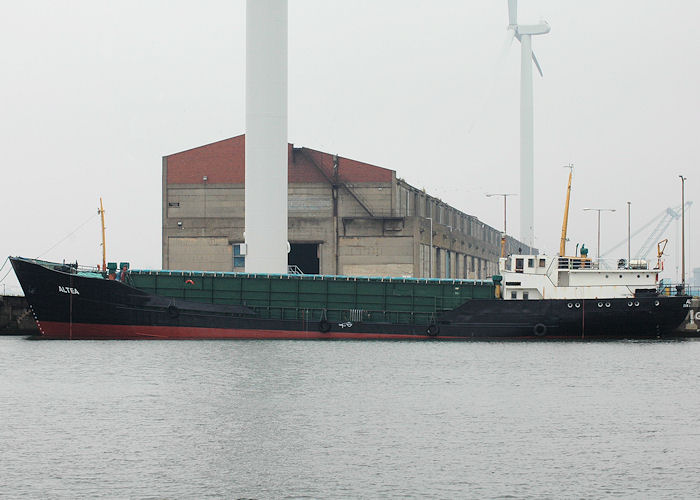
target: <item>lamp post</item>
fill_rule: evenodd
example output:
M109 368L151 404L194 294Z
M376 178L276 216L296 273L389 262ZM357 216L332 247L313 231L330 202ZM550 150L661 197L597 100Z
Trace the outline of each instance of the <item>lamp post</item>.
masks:
M627 247L628 253L627 266L630 267L631 251L631 202L629 201L627 202L628 210L628 244L628 249Z
M685 230L684 217L685 209L684 186L685 181L687 178L682 175L679 175L682 183L682 203L681 234L681 245L682 263L681 270L683 293L685 290Z
M501 241L501 257L506 257L505 252L505 247L507 231L507 196L517 196L517 194L511 193L491 193L486 195L486 197L501 196L503 197L503 201L504 205L503 204L504 216L504 226L503 235Z
M604 211L615 212L617 209L603 208L583 208L584 211L598 211L597 222L598 226L597 231L597 260L601 259L600 258L600 213Z
M430 239L429 262L429 278L432 278L433 270L433 221L432 217L426 217L428 218L426 219L430 221Z

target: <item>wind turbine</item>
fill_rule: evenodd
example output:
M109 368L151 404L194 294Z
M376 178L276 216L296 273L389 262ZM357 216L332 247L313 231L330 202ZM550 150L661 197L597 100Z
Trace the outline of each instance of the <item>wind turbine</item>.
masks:
M534 63L542 77L543 75L540 65L532 50L532 36L546 34L550 31L550 25L544 21L533 25L522 25L517 23L517 0L508 0L508 9L509 21L508 30L510 42L514 36L521 43L521 71L520 144L520 239L530 247L534 247L534 136L532 63Z

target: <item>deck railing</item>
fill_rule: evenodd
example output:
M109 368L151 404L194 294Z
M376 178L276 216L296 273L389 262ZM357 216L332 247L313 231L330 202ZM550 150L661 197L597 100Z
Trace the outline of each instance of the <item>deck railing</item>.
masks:
M686 295L690 295L696 297L700 297L700 286L689 286L687 285L683 288L682 284L673 284L663 283L659 288L659 293L663 295L674 296L679 295L679 291Z
M587 258L573 257L558 257L558 269L589 269L593 268L593 264L591 260Z

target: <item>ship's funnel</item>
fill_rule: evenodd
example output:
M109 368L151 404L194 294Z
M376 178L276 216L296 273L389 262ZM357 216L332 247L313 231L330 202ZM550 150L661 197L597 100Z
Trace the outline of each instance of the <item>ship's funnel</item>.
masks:
M287 231L288 227L287 196L288 141L287 136L287 62L288 0L246 0L246 125L245 148L245 236L246 246L245 271L252 273L287 273Z

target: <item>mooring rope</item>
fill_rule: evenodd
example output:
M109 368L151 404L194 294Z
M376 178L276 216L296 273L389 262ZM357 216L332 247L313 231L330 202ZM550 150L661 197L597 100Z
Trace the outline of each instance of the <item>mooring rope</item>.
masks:
M5 261L3 263L1 267L0 265L0 272L2 272L2 271L9 260L9 257L6 257ZM2 283L4 280L9 274L12 269L11 267L4 276L0 279L0 283Z

